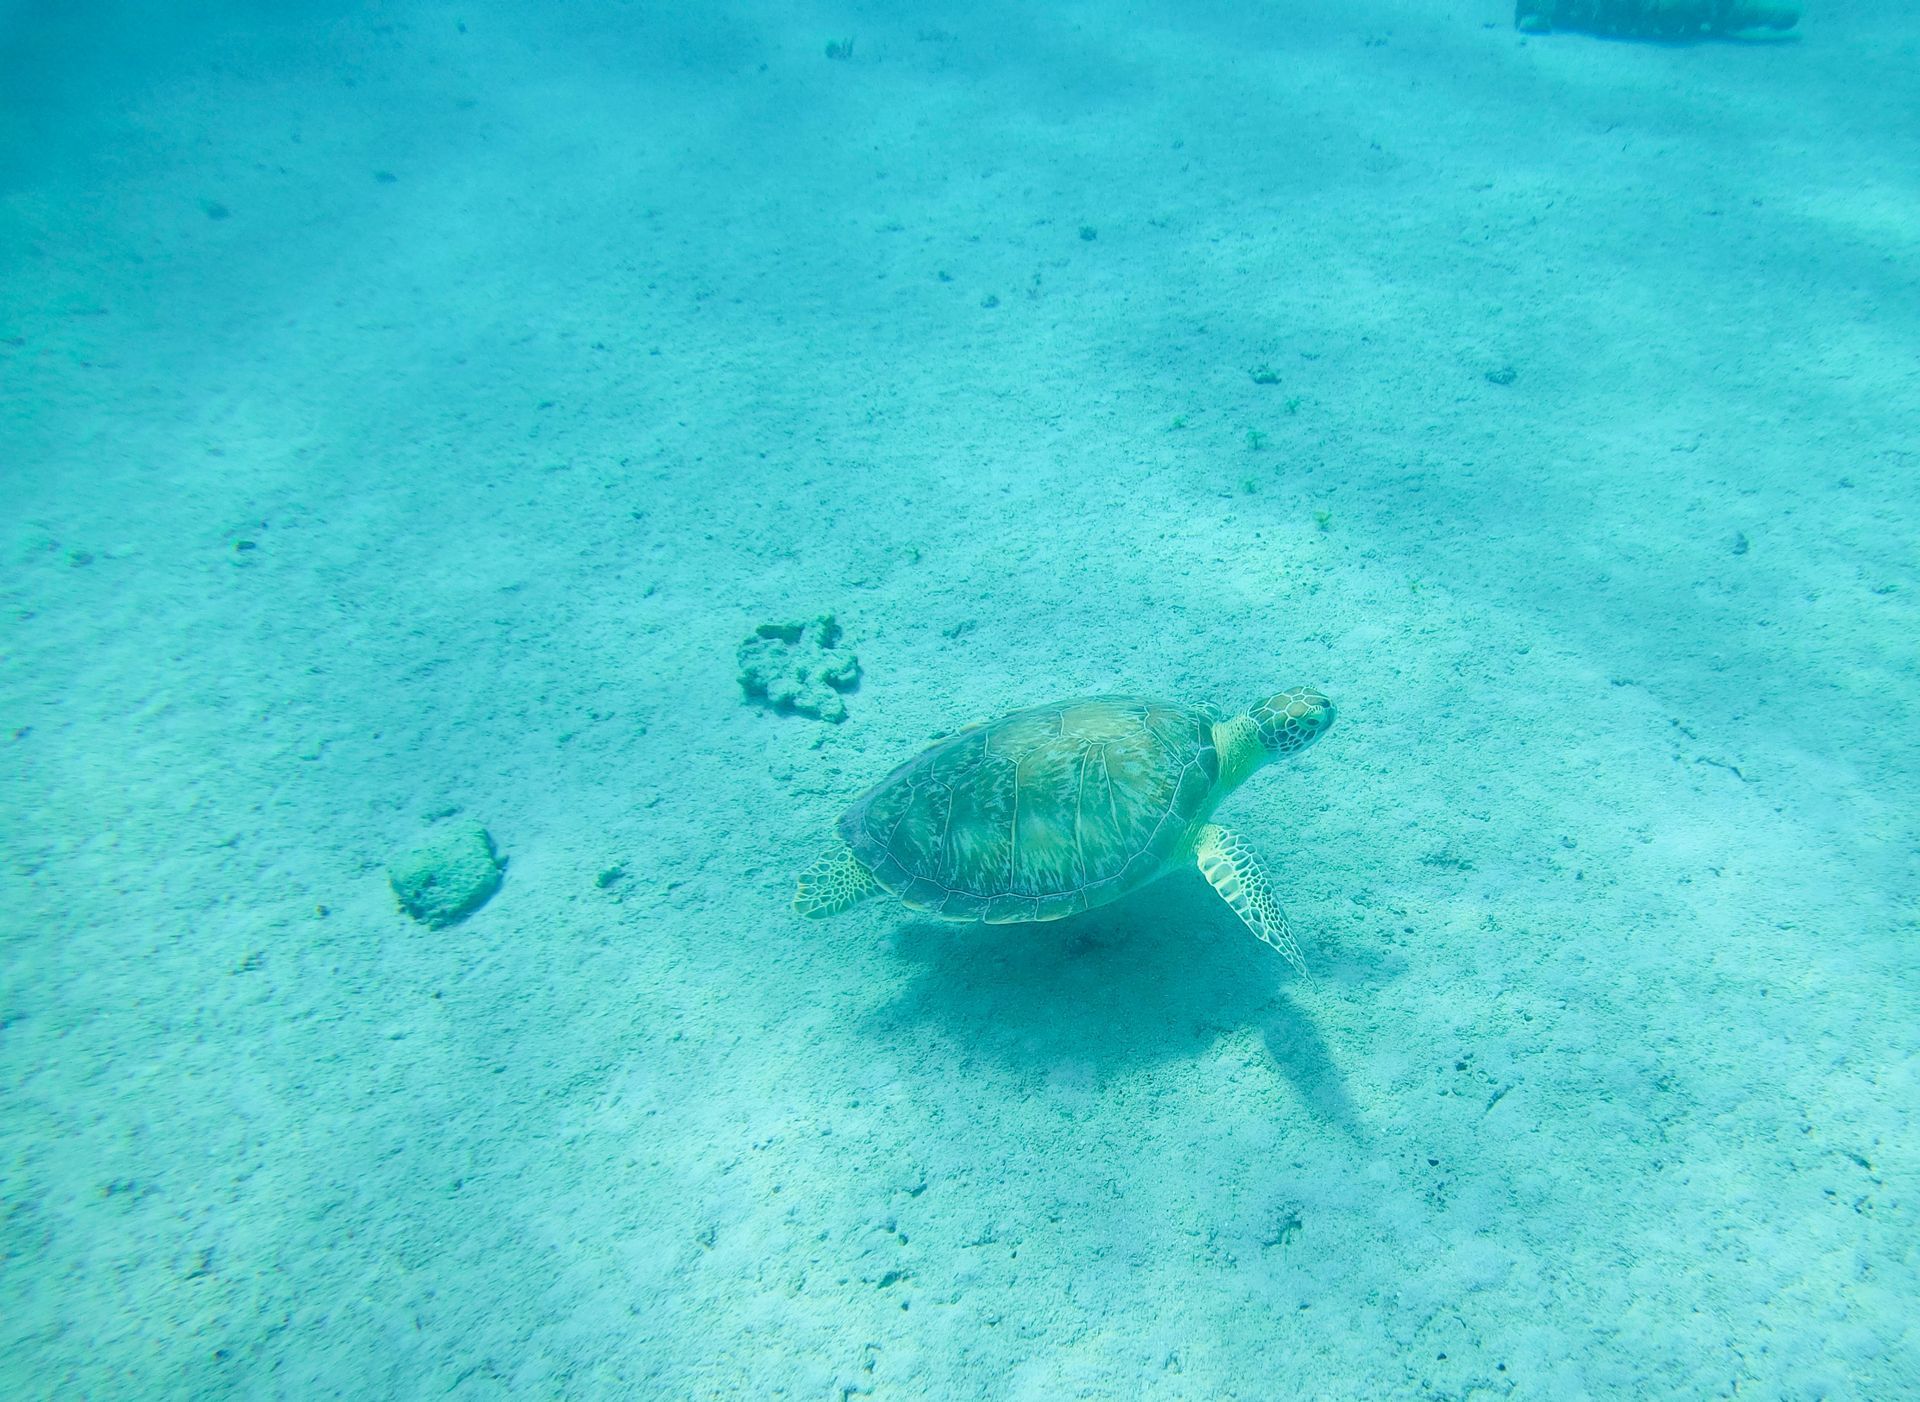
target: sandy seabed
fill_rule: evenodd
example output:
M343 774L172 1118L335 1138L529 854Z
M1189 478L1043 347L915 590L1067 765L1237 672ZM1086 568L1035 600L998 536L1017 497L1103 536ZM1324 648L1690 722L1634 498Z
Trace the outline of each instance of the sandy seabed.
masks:
M1790 42L1670 46L1517 35L1499 5L501 4L47 5L0 2L0 1304L0 1380L8 1397L1289 1398L1920 1397L1920 1024L1916 471L1920 466L1920 18L1909 6L1816 6ZM1192 876L1054 926L956 929L877 902L824 925L790 915L791 884L851 797L940 732L1015 704L1114 689L1241 706L1296 682L1325 688L1342 720L1310 754L1253 779L1222 813L1268 855L1313 973L1301 982ZM839 726L744 705L734 648L758 623L834 612L865 671ZM398 912L386 864L451 817L484 823L509 863L500 893L465 922L432 931Z

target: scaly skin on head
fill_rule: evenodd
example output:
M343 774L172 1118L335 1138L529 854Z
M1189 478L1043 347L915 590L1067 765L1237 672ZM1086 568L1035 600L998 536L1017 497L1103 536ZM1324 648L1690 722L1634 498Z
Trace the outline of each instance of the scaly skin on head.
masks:
M1321 693L1313 688L1301 687L1283 691L1261 701L1244 714L1214 725L1214 738L1221 765L1215 792L1221 799L1267 762L1305 750L1326 732L1336 717L1336 707Z

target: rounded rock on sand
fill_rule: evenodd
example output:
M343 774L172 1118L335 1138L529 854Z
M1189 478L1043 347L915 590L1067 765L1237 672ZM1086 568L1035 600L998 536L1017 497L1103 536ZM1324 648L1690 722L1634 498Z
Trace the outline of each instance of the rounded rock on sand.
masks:
M419 845L394 859L389 868L389 880L403 912L431 928L441 928L465 918L487 901L500 887L504 866L486 829L475 821L451 824L427 836Z

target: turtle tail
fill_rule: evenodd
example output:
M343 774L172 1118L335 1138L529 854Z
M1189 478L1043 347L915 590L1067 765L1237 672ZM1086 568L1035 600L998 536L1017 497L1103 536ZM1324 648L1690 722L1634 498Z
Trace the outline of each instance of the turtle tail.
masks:
M797 914L810 918L819 918L839 913L878 892L880 888L865 865L857 859L851 848L841 843L815 861L798 879L792 905Z

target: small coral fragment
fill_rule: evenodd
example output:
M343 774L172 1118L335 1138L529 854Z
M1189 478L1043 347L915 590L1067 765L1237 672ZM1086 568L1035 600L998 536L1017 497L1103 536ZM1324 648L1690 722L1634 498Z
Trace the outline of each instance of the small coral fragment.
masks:
M842 631L831 613L804 622L762 624L738 647L739 681L747 697L783 714L798 714L838 723L846 718L843 694L856 689L862 672L856 654L841 646Z
M455 823L433 834L415 848L392 861L388 878L404 913L435 929L460 921L484 904L500 887L504 866L487 831L478 822Z

